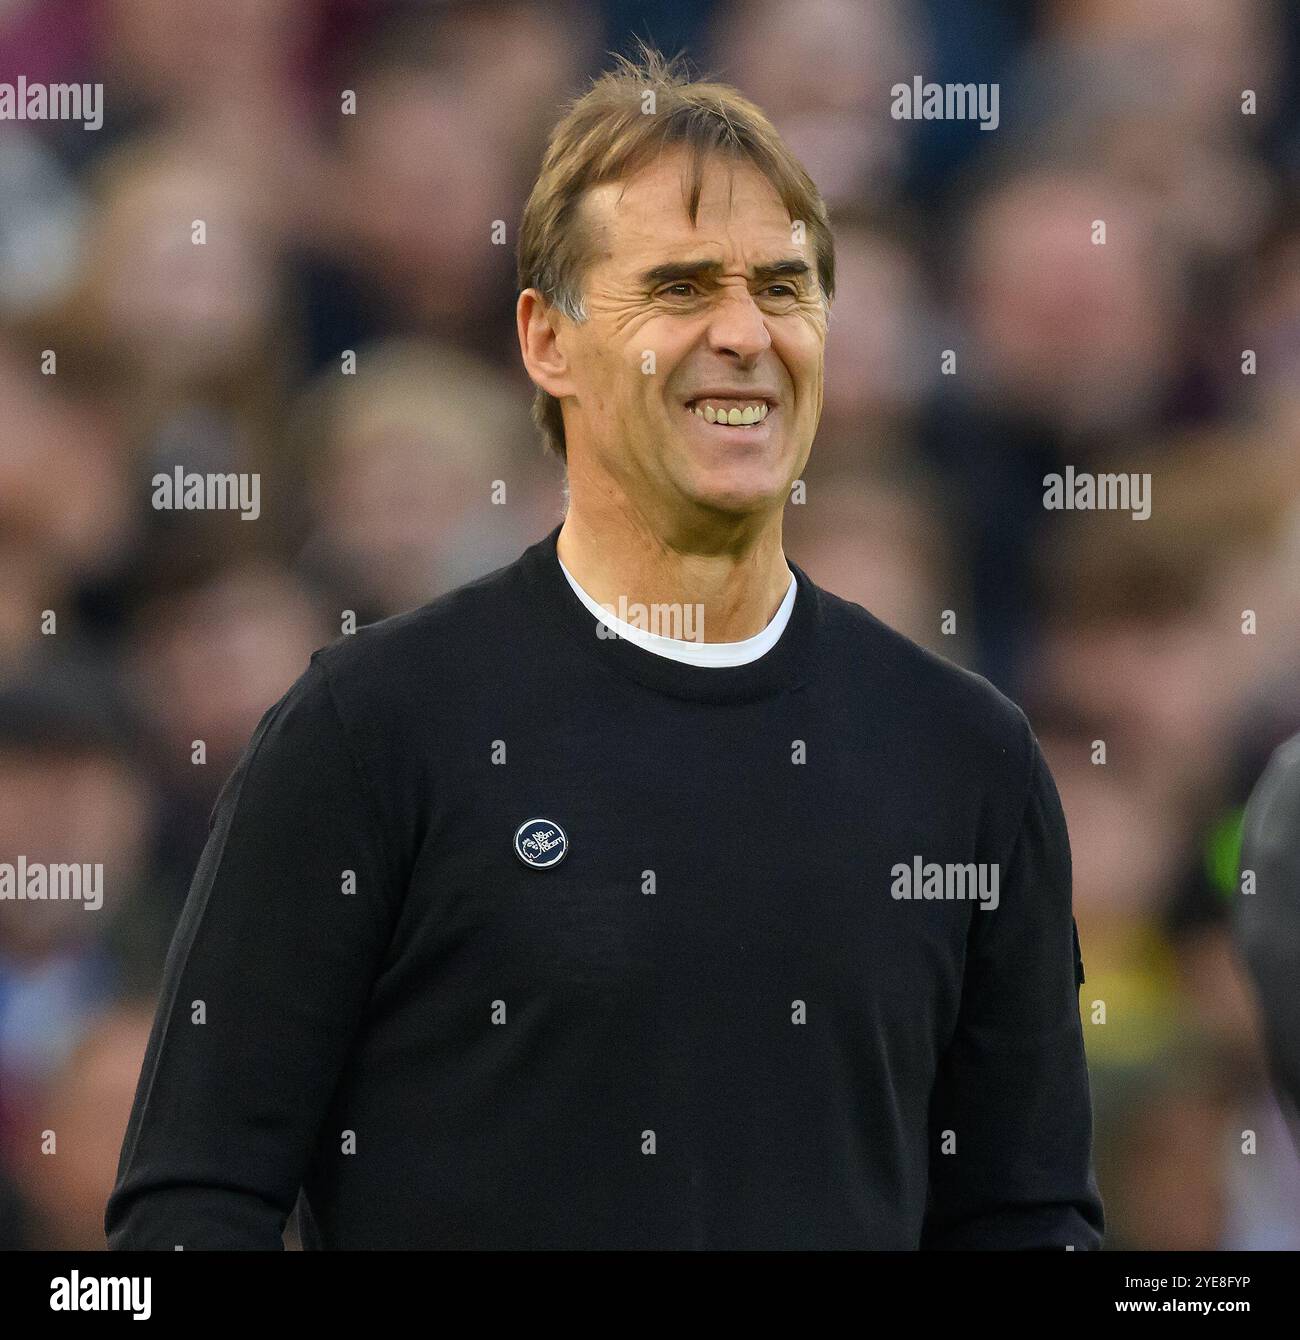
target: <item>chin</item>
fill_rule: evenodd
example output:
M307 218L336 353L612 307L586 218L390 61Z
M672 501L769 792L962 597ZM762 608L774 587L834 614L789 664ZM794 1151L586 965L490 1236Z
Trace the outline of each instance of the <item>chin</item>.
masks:
M781 508L788 493L786 474L746 469L710 472L707 476L697 477L686 492L700 506L730 515L745 516Z

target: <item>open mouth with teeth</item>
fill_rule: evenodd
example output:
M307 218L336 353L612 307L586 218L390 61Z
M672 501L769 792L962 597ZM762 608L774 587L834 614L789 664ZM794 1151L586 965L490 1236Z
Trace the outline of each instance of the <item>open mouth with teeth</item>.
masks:
M755 427L766 420L773 406L766 399L748 400L712 397L686 402L686 410L710 424L733 427Z

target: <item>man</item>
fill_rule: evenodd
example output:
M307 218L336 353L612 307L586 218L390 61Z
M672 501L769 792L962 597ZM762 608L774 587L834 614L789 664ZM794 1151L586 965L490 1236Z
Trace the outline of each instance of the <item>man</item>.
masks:
M782 556L781 509L808 457L819 416L834 249L818 192L756 107L725 86L692 83L652 54L599 79L556 128L521 224L518 333L542 428L568 464L566 521L502 571L319 651L301 681L266 716L224 794L178 933L106 1224L114 1247L275 1247L300 1189L304 1244L332 1248L1077 1248L1100 1245L1065 826L1054 787L1024 715L983 681L922 650L814 584Z

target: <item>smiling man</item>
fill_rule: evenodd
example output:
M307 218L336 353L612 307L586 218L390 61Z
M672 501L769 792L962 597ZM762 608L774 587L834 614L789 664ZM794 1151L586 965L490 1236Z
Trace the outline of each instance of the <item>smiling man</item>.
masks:
M1098 1247L1103 1220L1091 1165L1091 1116L1077 995L1083 972L1071 912L1069 844L1054 785L1024 715L984 681L926 652L813 582L782 554L782 510L818 428L833 270L831 230L816 188L757 108L725 85L694 83L650 54L599 79L556 127L520 228L518 334L543 433L568 466L565 522L506 569L318 652L300 682L268 712L222 796L173 948L106 1226L114 1247L275 1247L299 1193L308 1248L1081 1248ZM696 639L670 638L618 612L691 610Z

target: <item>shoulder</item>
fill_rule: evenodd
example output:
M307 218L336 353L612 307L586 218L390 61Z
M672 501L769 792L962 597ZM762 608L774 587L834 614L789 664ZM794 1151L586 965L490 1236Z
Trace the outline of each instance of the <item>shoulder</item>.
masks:
M517 638L519 621L527 609L517 561L446 593L416 609L357 629L315 652L311 661L321 670L341 702L403 700L413 690L421 697L472 671L475 664L499 663Z
M948 743L952 749L967 747L1008 757L1015 766L1026 767L1035 742L1024 711L987 679L922 646L883 623L863 607L817 587L823 603L827 656L836 662L833 673L844 674L864 705L877 712L883 710L905 727Z

